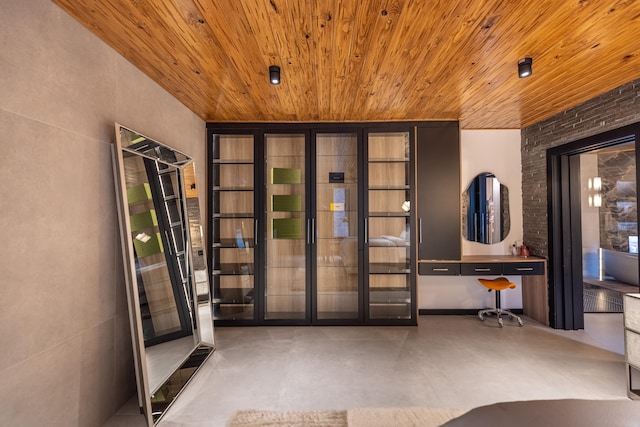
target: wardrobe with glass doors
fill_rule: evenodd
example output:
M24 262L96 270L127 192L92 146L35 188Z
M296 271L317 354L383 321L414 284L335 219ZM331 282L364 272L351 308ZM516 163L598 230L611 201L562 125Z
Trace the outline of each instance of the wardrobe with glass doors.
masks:
M249 124L207 123L209 170L209 261L215 322L219 325L293 324L355 325L359 324L400 325L416 325L415 218L413 211L415 195L415 123L349 124Z

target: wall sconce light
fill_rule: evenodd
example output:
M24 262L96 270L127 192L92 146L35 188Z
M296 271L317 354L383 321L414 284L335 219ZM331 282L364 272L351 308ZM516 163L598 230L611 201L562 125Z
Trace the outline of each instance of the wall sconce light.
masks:
M518 63L518 74L520 78L524 78L530 76L532 73L532 58L528 57L519 60Z
M602 196L599 194L594 194L593 199L593 203L594 207L598 207L598 208L602 206Z
M602 182L601 177L588 178L588 188L589 192L588 199L588 203L590 207L602 207L602 194L601 196Z
M280 84L280 68L279 66L271 65L273 66L269 66L269 73L270 83L274 85L276 85Z

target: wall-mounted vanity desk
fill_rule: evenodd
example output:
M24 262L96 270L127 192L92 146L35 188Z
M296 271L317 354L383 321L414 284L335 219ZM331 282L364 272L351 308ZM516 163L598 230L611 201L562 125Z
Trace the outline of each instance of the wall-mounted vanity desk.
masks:
M547 282L547 268L545 259L533 256L527 257L504 255L475 255L471 256L462 256L460 260L419 260L418 265L419 275L440 276L522 276L522 295L523 311L525 315L545 325L549 325L548 295Z

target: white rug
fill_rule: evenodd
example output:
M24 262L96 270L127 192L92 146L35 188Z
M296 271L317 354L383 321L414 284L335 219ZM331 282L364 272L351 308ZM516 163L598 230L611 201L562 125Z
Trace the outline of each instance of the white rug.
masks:
M387 427L391 426L406 427L437 427L456 417L461 415L467 411L462 410L442 408L411 407L409 408L366 408L350 409L347 411L348 427Z
M361 408L345 410L299 411L286 412L249 410L239 411L229 420L226 427L362 427L436 427L464 413L466 411L454 409L413 407L415 408Z
M243 410L234 414L227 424L228 427L304 427L347 427L347 411L327 410L322 411L286 412L269 411L247 410Z

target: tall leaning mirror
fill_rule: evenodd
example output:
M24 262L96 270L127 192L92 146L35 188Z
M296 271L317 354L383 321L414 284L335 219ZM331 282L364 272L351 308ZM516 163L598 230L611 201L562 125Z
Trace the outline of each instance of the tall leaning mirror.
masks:
M503 241L509 233L510 229L509 194L508 188L498 180L494 174L489 172L483 172L474 177L463 194L462 201L462 233L464 238L470 241L486 244L494 244Z
M215 348L210 297L194 163L189 156L116 123L116 142L114 150L114 165L119 207L123 254L140 407L150 426L155 425L198 369Z

